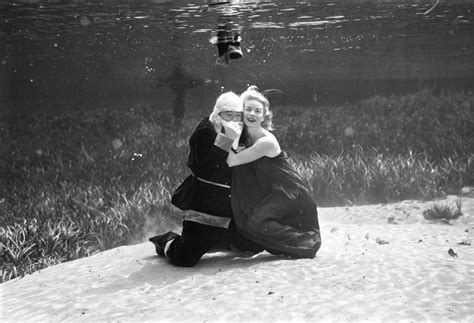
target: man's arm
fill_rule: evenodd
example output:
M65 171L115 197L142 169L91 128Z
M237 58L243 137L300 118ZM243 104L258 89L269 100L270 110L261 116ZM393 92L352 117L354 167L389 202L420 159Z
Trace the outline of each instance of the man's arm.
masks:
M216 170L224 165L228 156L233 140L221 134L215 135L214 131L208 128L203 128L195 131L192 135L189 141L190 147L190 153L188 165L196 176L199 176L205 178L209 178Z
M202 122L193 132L189 140L190 148L190 152L188 161L188 165L195 175L209 180L215 177L220 177L220 168L227 168L226 162L232 143L240 136L242 129L242 124L235 122L223 123L225 134L220 132L216 134L213 126L208 122Z

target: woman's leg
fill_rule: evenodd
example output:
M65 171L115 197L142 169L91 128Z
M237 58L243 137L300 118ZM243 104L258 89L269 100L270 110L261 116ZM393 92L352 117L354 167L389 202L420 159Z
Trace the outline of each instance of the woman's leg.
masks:
M274 253L281 254L292 255L298 257L300 254L304 256L315 254L320 247L321 241L317 216L317 209L314 202L306 199L289 200L282 194L273 193L258 204L255 208L249 220L247 230L256 240Z

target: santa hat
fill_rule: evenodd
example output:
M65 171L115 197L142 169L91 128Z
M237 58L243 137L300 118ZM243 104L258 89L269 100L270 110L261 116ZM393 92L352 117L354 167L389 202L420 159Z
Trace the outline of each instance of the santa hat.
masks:
M241 99L238 95L233 92L229 91L220 95L216 101L213 111L210 116L209 119L213 124L218 133L221 129L222 125L221 120L219 113L226 111L230 111L243 112L243 104Z

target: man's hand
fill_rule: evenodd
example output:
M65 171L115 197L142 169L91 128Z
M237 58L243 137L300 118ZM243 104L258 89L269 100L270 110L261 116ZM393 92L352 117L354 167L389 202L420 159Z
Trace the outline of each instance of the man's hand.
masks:
M224 120L221 120L222 124L224 128L224 135L234 140L238 139L240 136L242 132L243 126L243 122L230 121L228 122Z

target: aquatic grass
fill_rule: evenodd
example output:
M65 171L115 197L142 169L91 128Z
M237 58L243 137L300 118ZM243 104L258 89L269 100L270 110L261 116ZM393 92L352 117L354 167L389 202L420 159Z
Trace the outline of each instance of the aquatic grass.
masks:
M40 116L32 120L27 116L17 120L10 120L10 132L11 138L9 168L5 175L2 190L2 230L0 235L2 267L2 281L46 267L51 264L78 258L119 245L144 240L148 233L157 233L172 227L181 220L170 204L170 192L186 171L184 166L187 147L182 139L193 125L183 125L181 130L170 129L163 119L161 125L154 124L152 119L143 122L144 111L130 119L130 113L120 117L116 115L109 123L116 125L103 128L103 116L112 117L108 111L96 111L85 115L83 119L76 115L68 115L50 119ZM51 232L51 227L64 231L66 226L78 239L55 233L53 238L75 248L49 248L51 239L41 232ZM118 137L122 143L121 147L113 148L113 143ZM69 138L59 130L69 133L74 131L75 135ZM106 134L112 129L121 129L111 135ZM88 118L94 114L96 118Z
M7 140L0 141L0 163L2 167L0 191L0 260L2 264L2 281L21 276L60 262L72 260L125 244L141 242L151 235L180 227L182 214L169 203L172 190L189 172L186 166L188 136L201 116L199 111L190 112L181 124L174 124L170 114L142 107L125 111L109 109L53 115L42 114L0 116L1 135ZM387 202L405 199L429 199L458 191L462 186L474 184L473 151L473 96L469 93L442 93L436 96L428 90L405 96L376 97L357 104L332 107L274 107L277 136L283 149L290 153L295 166L311 189L320 206Z
M307 156L313 152L331 156L337 155L342 151L349 152L362 147L367 151L375 147L378 151L393 154L425 153L433 161L451 157L455 160L466 159L473 154L474 138L474 95L469 92L445 92L435 95L429 88L415 93L404 95L395 95L387 97L376 96L353 105L296 107L274 107L278 139L300 155Z
M456 199L456 207L454 208L447 204L440 204L436 203L430 208L423 211L423 215L425 219L435 222L447 223L449 225L450 221L458 218L463 215L462 210L462 204L460 199Z
M171 207L169 196L169 190L159 184L148 184L141 185L129 199L124 194L115 196L116 200L113 207L103 209L102 202L97 204L97 200L86 200L87 196L81 201L80 196L73 197L64 205L56 204L56 209L46 209L49 220L44 213L44 205L51 205L51 199L47 198L43 205L33 214L34 218L0 228L0 243L3 247L1 254L4 265L2 269L2 281L47 267L49 265L75 259L109 249L116 246L145 240L149 236L176 227L181 219L177 211ZM62 209L64 213L57 212Z
M313 154L308 160L294 163L299 172L312 189L320 205L326 206L350 204L383 203L408 199L430 199L444 194L443 187L448 170L442 165L436 166L423 154L404 156L392 156L374 151L367 153L360 147L355 153L347 154L342 154L334 158L326 155Z
M45 220L41 221L36 218L28 220L24 218L23 222L0 228L0 243L2 247L2 259L4 264L2 270L2 281L8 280L12 278L44 268L51 265L93 254L97 251L94 246L90 235L77 224L62 220Z

